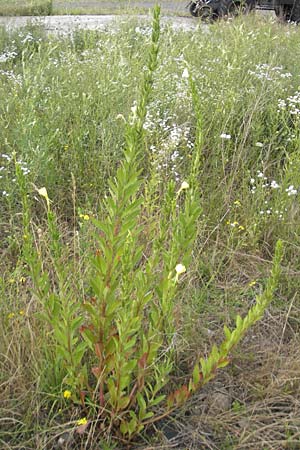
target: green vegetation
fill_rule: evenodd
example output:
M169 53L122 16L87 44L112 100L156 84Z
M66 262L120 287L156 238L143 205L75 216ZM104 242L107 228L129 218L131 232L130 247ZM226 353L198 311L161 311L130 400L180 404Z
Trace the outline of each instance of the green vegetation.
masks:
M146 23L127 22L121 29L102 32L77 32L70 38L45 37L42 29L31 27L10 35L0 31L0 88L1 102L0 169L1 250L0 321L0 440L2 448L125 448L129 440L135 448L167 448L167 434L172 431L180 448L296 448L299 441L299 415L291 413L299 408L299 274L300 110L298 29L250 17L191 31L160 29L157 8L152 28ZM226 394L227 407L209 403L221 385Z
M0 0L0 16L12 16L21 15L28 16L51 15L53 11L52 10L52 0L8 0L10 1L4 0Z

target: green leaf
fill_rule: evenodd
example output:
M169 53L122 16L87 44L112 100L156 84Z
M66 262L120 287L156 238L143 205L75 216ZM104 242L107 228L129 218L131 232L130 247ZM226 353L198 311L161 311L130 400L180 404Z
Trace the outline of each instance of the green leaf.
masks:
M83 341L78 344L73 352L73 357L75 365L79 365L84 354L87 348L87 343Z
M230 362L229 359L225 359L227 360L224 360L219 363L218 364L218 368L222 368L226 367L229 363Z
M231 336L231 332L229 328L225 325L224 326L224 333L227 340L230 340Z
M83 322L83 318L82 317L78 317L74 319L71 322L70 327L73 334L80 326Z
M129 435L130 435L137 431L137 419L134 417L133 417L128 424L128 429Z
M69 362L70 360L70 353L65 348L61 346L57 346L57 354L63 358L66 362Z
M132 348L136 343L137 336L133 336L129 341L124 344L124 349L126 352ZM131 328L132 330L132 327Z
M91 350L94 352L94 346L97 341L97 339L93 332L89 329L86 328L81 334Z
M62 345L66 348L68 348L68 338L65 330L62 330L57 327L55 327L53 331L54 331L54 335L57 341L60 345L61 347Z
M236 318L236 327L237 329L241 329L243 324L243 321L240 315L237 315Z
M150 411L148 412L143 416L143 420L148 419L154 416L154 412Z
M120 378L120 390L122 390L122 391L129 387L130 385L131 380L131 376L129 375L122 375Z
M203 374L203 378L206 378L207 370L208 372L207 367L207 362L204 358L200 358L200 362L202 374Z
M193 376L193 381L195 385L199 385L198 384L200 380L200 373L199 366L197 363L194 368L192 378Z
M108 306L107 304L106 312L107 316L112 316L118 308L119 306L120 308L120 301L117 299L111 299L109 302Z
M82 307L84 310L88 312L92 319L93 318L96 322L98 318L98 312L94 306L90 303L88 302L84 302L83 304L82 302Z
M118 410L122 410L126 409L126 408L128 405L130 401L130 397L128 396L123 397L119 398L117 406Z
M128 432L129 431L128 426L128 422L124 420L123 420L120 426L120 430L123 435L126 435Z
M125 364L123 368L124 372L131 374L133 372L137 365L137 361L138 360L134 359Z
M140 409L140 413L146 411L147 407L146 403L141 393L138 393L136 396L138 404Z
M166 395L162 395L158 396L153 399L149 402L149 405L154 406L155 406L162 402L166 397Z
M214 344L211 351L210 358L213 361L211 362L216 362L219 358L219 354L218 347Z
M114 408L118 402L117 393L117 391L114 380L111 378L110 377L107 381L107 384L110 397L109 401Z

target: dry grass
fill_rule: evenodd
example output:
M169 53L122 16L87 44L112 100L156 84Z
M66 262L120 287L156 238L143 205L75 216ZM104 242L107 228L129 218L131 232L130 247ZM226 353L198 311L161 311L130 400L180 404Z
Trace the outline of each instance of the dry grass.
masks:
M208 449L262 450L266 449L279 450L286 448L297 449L300 444L300 354L299 339L300 335L298 323L299 309L294 298L287 307L284 314L276 309L269 311L264 321L258 324L246 337L242 345L237 349L230 366L218 374L215 380L199 392L185 408L172 417L147 430L144 441L137 442L130 448L147 450L176 448L193 450ZM1 403L0 409L1 425L1 436L0 447L4 449L20 449L18 442L22 442L22 448L39 450L46 449L53 450L59 448L58 442L65 440L65 449L94 449L100 433L95 423L84 437L74 433L74 422L79 413L74 408L73 421L69 410L66 417L63 410L53 415L49 424L50 415L45 403L41 402L41 396L36 385L32 380L32 369L35 357L29 343L36 338L28 320L28 340L23 342L18 339L18 327L14 328L4 344L8 350L2 359L0 372L6 374L6 379L1 379L0 387ZM193 342L202 353L209 348L211 338L201 334L201 342ZM214 339L222 334L221 326L215 321ZM188 365L191 361L180 358L179 365ZM30 360L31 373L23 363ZM194 353L189 353L185 348L185 355ZM118 449L128 448L120 445Z
M186 408L185 412L173 418L168 424L169 434L171 428L173 437L163 445L140 447L148 450L169 448L190 449L238 449L242 450L251 449L269 449L280 450L284 448L300 448L300 363L299 330L294 328L292 316L300 313L292 304L288 314L271 314L248 335L234 356L231 367L219 374L215 380L201 391Z

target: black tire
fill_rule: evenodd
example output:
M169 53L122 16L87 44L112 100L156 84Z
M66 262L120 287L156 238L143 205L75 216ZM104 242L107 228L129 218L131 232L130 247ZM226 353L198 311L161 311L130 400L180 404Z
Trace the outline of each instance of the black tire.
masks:
M193 17L199 17L200 15L199 13L200 9L198 3L191 2L193 3L190 4L189 11Z
M201 19L202 21L211 23L212 22L218 19L218 15L215 10L213 10L210 6L206 5L205 6L201 8L201 13L200 11Z
M240 0L234 1L222 0L222 11L223 15L227 15L236 16L240 14L247 14L251 12L255 7L255 3L253 0L239 1Z
M203 3L201 1L197 2L192 2L189 8L189 11L193 17L200 17L202 21L206 22L210 22L214 21L217 17L214 11L210 5Z

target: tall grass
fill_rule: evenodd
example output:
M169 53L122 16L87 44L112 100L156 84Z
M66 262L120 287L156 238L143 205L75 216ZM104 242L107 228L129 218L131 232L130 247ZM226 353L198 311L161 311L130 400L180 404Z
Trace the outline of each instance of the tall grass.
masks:
M53 10L52 5L52 0L11 0L8 2L4 0L0 0L0 16L44 16L51 15Z
M0 415L2 445L54 448L62 431L72 434L78 420L89 414L95 427L89 435L83 434L82 442L96 438L98 406L93 403L82 407L93 388L91 375L70 366L59 343L68 335L75 346L82 337L73 333L77 326L89 327L95 320L92 309L104 300L90 279L104 274L104 260L108 262L111 236L106 218L112 216L113 200L127 175L123 161L124 156L138 180L138 192L131 192L133 205L142 193L144 201L129 219L131 234L113 244L123 249L122 271L137 275L138 286L129 278L117 276L120 262L114 261L118 285L114 286L116 299L122 293L133 297L144 289L146 278L155 301L147 304L145 315L153 318L160 298L168 305L169 333L163 340L164 348L171 349L172 368L162 359L169 382L162 392L171 410L216 373L216 368L227 365L227 353L252 322L268 307L272 314L287 313L286 328L290 312L286 304L298 291L299 237L299 87L298 29L250 17L188 32L165 27L162 31L157 67L153 79L149 77L148 50L151 39L151 29L148 24L127 23L120 31L75 33L72 39L46 38L42 30L30 28L10 36L1 30L0 45L1 145L0 198L2 255L0 352L1 356L0 385L3 404ZM285 253L280 287L272 308L268 305L275 287L280 257L278 252L272 281L262 295L277 239L284 240ZM178 243L187 238L189 196L194 213L201 206L190 266ZM140 121L139 137L133 144L139 148L139 168L128 157L128 129L134 133L136 121ZM219 340L225 323L226 342L209 356L206 349L211 347L211 332ZM128 437L135 422L133 413L130 421L124 412L121 432ZM140 79L148 79L151 96L139 97ZM89 302L87 313L73 326L73 320L78 318L78 306ZM151 259L151 249L162 251L162 259ZM298 334L298 319L294 318L289 326ZM257 296L261 311L256 311L251 302ZM93 267L89 264L91 251L97 256ZM155 415L163 417L166 411L156 408ZM88 433L83 420L78 432ZM121 406L111 404L113 411L120 413ZM83 367L88 367L91 355L85 357ZM170 263L167 250L177 255ZM137 402L141 411L145 407L140 396ZM137 352L137 364L142 364L142 354ZM235 319L236 313L245 314L245 319ZM252 320L246 313L252 305ZM156 277L163 281L155 289ZM96 238L93 222L99 227ZM103 389L112 389L110 380ZM292 307L299 305L296 296ZM108 252L103 260L100 252ZM173 390L174 383L182 388ZM96 365L91 372L97 375Z

